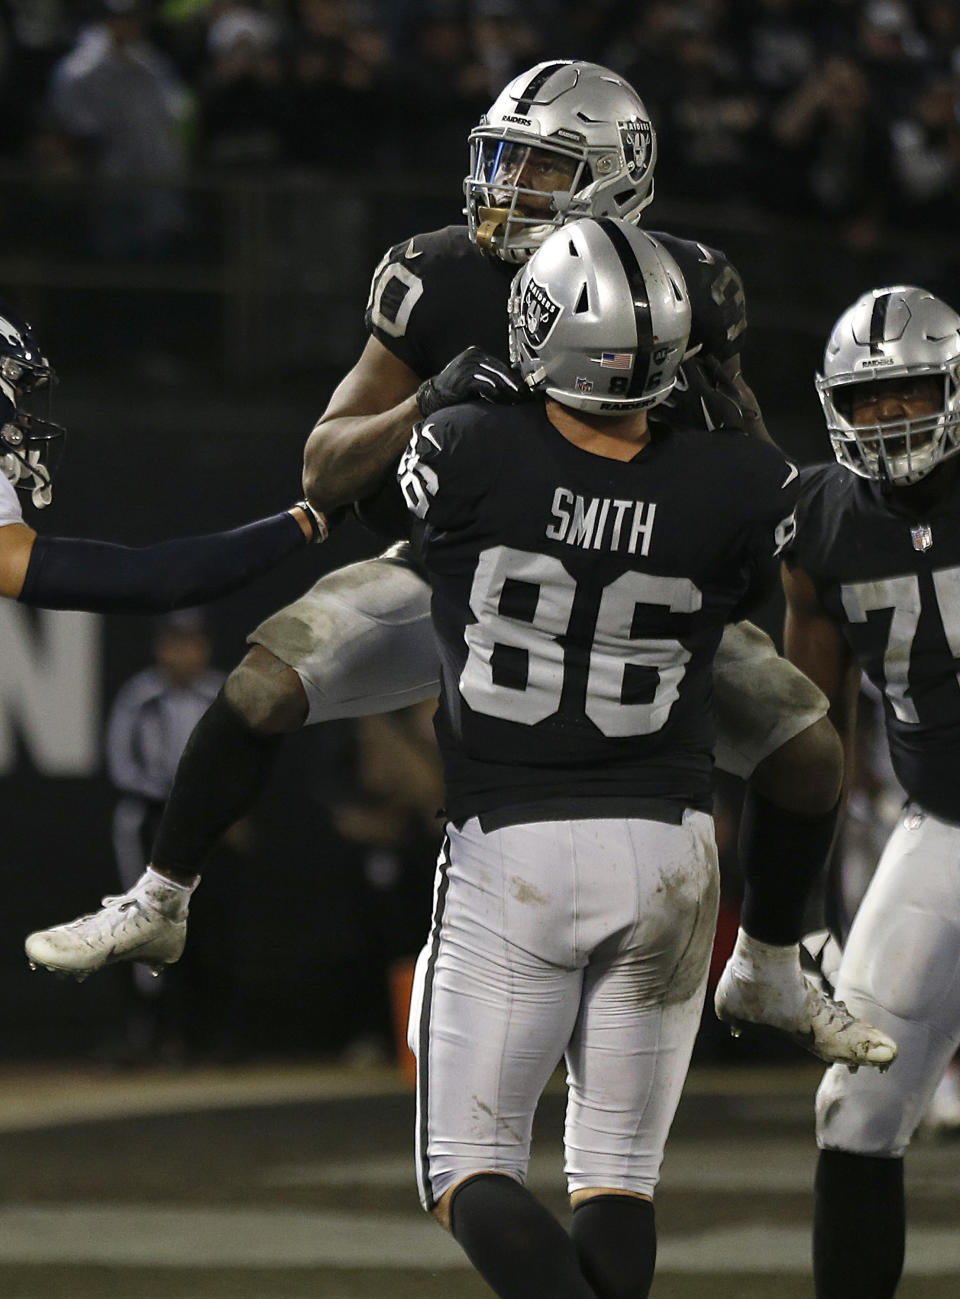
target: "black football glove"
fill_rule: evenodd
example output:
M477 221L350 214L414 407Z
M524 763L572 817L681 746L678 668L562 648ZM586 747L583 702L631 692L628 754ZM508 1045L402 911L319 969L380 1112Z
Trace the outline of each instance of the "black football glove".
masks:
M737 387L716 358L710 355L699 354L683 362L681 375L677 384L678 406L685 396L684 408L694 411L699 408L699 417L708 431L721 430L745 433L746 425Z
M423 382L417 390L416 399L421 415L426 418L447 407L478 399L498 404L514 404L528 399L531 395L521 377L505 363L477 346L470 346L450 361L439 374Z

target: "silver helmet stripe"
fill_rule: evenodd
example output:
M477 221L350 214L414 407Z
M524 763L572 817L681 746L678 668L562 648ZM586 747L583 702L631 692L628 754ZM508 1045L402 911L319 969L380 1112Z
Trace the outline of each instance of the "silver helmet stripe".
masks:
M632 297L637 340L637 357L647 357L647 369L641 374L641 368L635 359L627 395L631 397L642 395L645 390L647 375L654 344L654 336L648 290L637 256L625 235L612 219L606 217L598 219L597 223L611 241L620 259Z

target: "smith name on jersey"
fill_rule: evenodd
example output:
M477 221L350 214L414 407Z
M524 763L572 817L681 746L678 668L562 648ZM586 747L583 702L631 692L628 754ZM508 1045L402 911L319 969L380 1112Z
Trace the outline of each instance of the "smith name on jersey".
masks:
M442 411L416 428L398 477L409 509L422 522L422 553L433 590L432 608L441 661L442 695L436 730L445 761L450 819L513 809L516 819L594 815L645 815L643 802L709 810L712 792L711 662L724 625L766 586L794 499L797 473L770 444L708 434L651 419L651 442L628 463L597 456L574 446L550 423L541 400L512 408L473 404Z
M835 463L801 470L801 490L796 513L796 535L785 558L805 571L814 582L821 604L837 622L864 672L883 695L891 757L896 776L911 799L943 819L960 824L960 784L954 764L960 737L960 485L953 484L935 509L921 520L895 511L878 486Z

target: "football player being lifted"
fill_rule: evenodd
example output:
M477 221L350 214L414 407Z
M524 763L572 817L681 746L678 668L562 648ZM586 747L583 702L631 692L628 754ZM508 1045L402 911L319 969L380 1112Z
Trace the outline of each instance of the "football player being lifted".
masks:
M52 466L65 432L48 418L55 375L30 326L6 307L0 309L0 595L31 606L110 613L161 612L214 599L257 577L315 537L327 534L324 519L305 501L279 514L231 531L177 539L146 547L134 548L88 539L41 536L24 521L17 489L29 496L36 509L48 506L52 499ZM44 416L30 407L44 406Z
M496 1294L507 1299L645 1299L652 1281L656 1250L653 1193L701 1016L715 925L720 877L712 822L713 744L711 662L724 628L776 581L775 551L791 521L797 483L796 469L767 441L709 433L666 405L688 342L690 306L679 266L663 244L630 222L607 217L572 222L549 236L517 275L510 301L510 352L537 400L504 408L476 402L437 412L417 426L398 473L405 498L422 531L420 552L432 587L432 614L442 667L436 729L444 764L448 824L438 860L433 927L418 964L409 1035L418 1059L417 1171L423 1205L448 1227ZM535 1106L561 1055L568 1071L565 1165L573 1218L569 1233L524 1186Z
M818 387L837 463L802 470L795 540L785 558L786 652L829 695L832 717L850 749L861 670L881 692L893 770L909 798L851 926L837 977L837 996L898 1040L900 1052L887 1076L829 1068L817 1093L817 1137L821 1152L817 1170L814 1255L817 1299L889 1299L896 1292L904 1255L903 1157L930 1097L960 1041L960 886L960 681L960 314L920 287L898 286L869 291L839 317L828 342Z
M408 525L396 497L393 471L416 419L476 396L504 404L523 397L506 363L506 301L513 274L553 229L576 217L610 215L635 222L652 199L656 136L638 94L616 74L592 63L556 61L538 65L508 85L470 136L471 170L464 183L467 223L404 239L388 251L374 273L365 319L370 336L358 361L337 387L305 447L304 482L310 501L327 516L354 501L366 502L360 516L400 530ZM195 731L185 752L144 882L165 881L170 901L164 911L128 906L127 896L81 923L31 934L26 946L32 961L54 969L85 972L117 959L174 960L182 949L188 900L206 853L262 789L283 735L306 724L398 708L437 694L438 664L429 624L427 584L404 543L381 556L327 575L298 601L264 621L249 637L253 645ZM886 1063L890 1047L803 980L798 954L803 908L832 841L842 777L842 751L821 693L776 653L769 637L745 621L727 630L717 661L718 763L749 781L742 819L741 855L746 885L738 945L718 989L718 1014L735 1028L759 1023L787 1034L828 1061ZM699 425L735 427L719 437L767 436L751 393L740 377L739 352L745 321L740 277L719 251L658 233L685 278L693 311L688 356L671 399Z

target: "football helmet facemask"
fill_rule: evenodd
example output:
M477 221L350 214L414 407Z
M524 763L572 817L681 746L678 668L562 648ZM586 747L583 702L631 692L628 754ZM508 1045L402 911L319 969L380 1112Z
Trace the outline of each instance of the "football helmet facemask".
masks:
M617 74L597 64L568 60L540 63L509 83L470 135L470 173L464 180L469 235L481 250L513 263L523 263L554 229L571 219L606 216L636 219L653 198L653 174L656 158L656 135L644 105L630 85Z
M509 308L510 360L532 390L545 393L565 406L595 414L615 416L656 406L672 392L688 340L692 312L683 276L675 260L657 240L627 221L606 217L573 222L552 233L513 279Z
M29 325L5 308L0 308L0 470L20 489L30 493L34 507L41 508L51 503L52 495L51 464L53 449L63 441L64 428L22 408L24 402L45 401L47 414L56 377L47 359L42 353Z
M960 314L922 287L893 286L875 289L861 296L835 323L825 350L823 371L815 380L836 460L856 474L888 485L907 486L920 480L960 448ZM854 423L854 400L870 393L908 391L910 383L931 376L941 385L937 411L914 418L892 416L874 424Z

